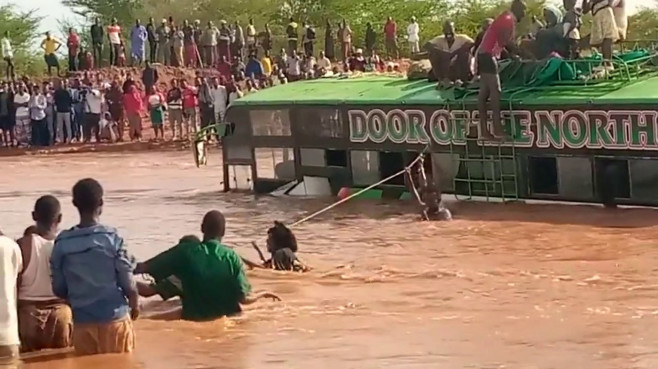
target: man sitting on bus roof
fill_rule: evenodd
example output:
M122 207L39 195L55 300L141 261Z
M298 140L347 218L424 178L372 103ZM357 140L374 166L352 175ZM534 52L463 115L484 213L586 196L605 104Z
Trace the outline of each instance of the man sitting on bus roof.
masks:
M471 73L470 68L471 56L470 51L474 43L473 39L464 34L455 34L455 24L451 21L446 21L443 25L443 34L431 40L425 45L432 68L430 75L430 80L434 80L446 85L452 82L460 81L464 82L471 80Z

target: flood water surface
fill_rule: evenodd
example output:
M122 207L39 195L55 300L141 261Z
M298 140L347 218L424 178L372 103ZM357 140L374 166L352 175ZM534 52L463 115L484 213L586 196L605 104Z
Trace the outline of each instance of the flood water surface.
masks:
M545 368L658 368L658 278L656 248L658 212L645 209L611 211L586 206L456 203L455 220L449 223L420 223L411 204L352 201L295 228L303 259L315 269L304 275L251 270L247 273L255 290L270 290L282 296L283 302L264 302L249 306L241 317L207 323L163 322L146 319L147 314L172 307L171 303L149 300L143 302L142 317L136 322L137 348L133 355L74 358L51 353L29 359L26 368L147 368L158 369L211 368ZM74 225L78 218L71 204L70 188L78 178L94 177L104 185L106 193L102 221L119 229L133 255L143 260L172 246L182 235L199 232L199 224L204 212L215 208L227 214L228 228L225 243L235 246L241 255L258 259L249 243L254 240L263 245L263 236L273 220L292 222L334 201L262 197L221 193L219 158L211 156L209 167L196 169L189 152L97 154L1 158L0 205L2 231L17 238L31 221L30 212L36 197L50 193L59 197L64 206L64 228Z

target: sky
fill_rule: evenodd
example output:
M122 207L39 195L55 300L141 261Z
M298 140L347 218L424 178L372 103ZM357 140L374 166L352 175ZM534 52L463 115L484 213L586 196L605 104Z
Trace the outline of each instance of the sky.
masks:
M78 19L76 15L73 14L69 8L63 6L60 0L10 0L18 9L27 10L38 9L38 14L44 17L44 21L42 22L40 31L45 32L49 30L58 33L58 20L65 19L69 19L73 20ZM644 4L651 3L650 1L642 0L626 0L629 13L630 15L636 9ZM0 0L1 3L5 1Z

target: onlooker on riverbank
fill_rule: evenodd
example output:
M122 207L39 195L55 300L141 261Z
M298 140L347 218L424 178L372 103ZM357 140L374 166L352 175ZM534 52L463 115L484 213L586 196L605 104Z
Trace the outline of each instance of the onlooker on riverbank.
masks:
M80 51L80 38L76 31L72 28L69 28L67 41L68 55L68 71L77 71L79 66L78 59L78 55Z
M165 99L155 86L151 86L149 96L148 94L147 101L149 110L149 114L151 122L154 132L155 140L161 139L164 140L164 113L166 108L166 104Z
M29 142L31 137L31 123L29 106L30 96L26 89L27 87L22 83L18 86L18 90L14 97L14 104L16 112L16 120L15 130L16 140L19 146L29 146Z
M148 37L148 33L145 27L141 23L140 19L137 19L134 26L131 31L131 66L140 65L144 62L145 58L145 52L146 44Z
M132 141L141 141L142 137L142 128L141 115L144 109L143 102L144 99L142 95L135 85L130 85L127 92L123 96L123 103L127 118L129 127L129 136Z
M82 138L83 142L91 142L91 138L94 137L96 142L100 142L100 123L102 111L102 106L104 102L104 97L102 92L98 88L91 86L85 90L84 96L83 98L85 102L84 107L84 115L82 129Z
M14 63L13 61L14 57L12 45L10 37L10 32L6 30L0 42L0 49L2 58L6 64L6 73L7 79L13 80L15 76Z
M102 67L102 57L103 45L105 33L104 27L101 22L100 18L96 17L95 21L90 30L92 46L92 52L95 63L98 68Z
M48 75L51 76L52 74L52 68L55 68L59 77L60 72L60 68L58 59L55 53L61 48L61 44L58 40L51 36L50 32L46 32L46 38L42 41L41 46L45 53L45 61L47 65Z
M168 111L168 116L169 122L172 132L172 139L177 140L183 136L183 125L184 121L183 112L183 101L181 88L179 86L178 80L174 79L171 82L171 88L168 90L166 100Z
M54 102L56 113L56 132L57 142L62 143L70 143L73 137L72 134L72 128L71 124L73 108L73 97L68 87L68 82L65 78L58 86L54 93Z
M33 88L29 103L30 116L31 122L31 145L33 146L42 147L49 146L50 142L50 132L49 134L46 118L46 110L48 106L46 97L42 91L42 87L38 85L34 85Z
M122 47L121 28L116 18L113 18L110 25L107 30L107 34L109 43L110 50L109 52L110 64L116 66L120 65L119 57L122 52Z

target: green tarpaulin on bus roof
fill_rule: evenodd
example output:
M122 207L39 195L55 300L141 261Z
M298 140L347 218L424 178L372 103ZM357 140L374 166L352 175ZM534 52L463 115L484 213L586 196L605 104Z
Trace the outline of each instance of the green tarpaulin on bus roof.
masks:
M372 75L365 74L348 78L325 78L291 83L266 89L250 94L233 102L232 106L312 105L394 105L398 106L411 105L431 105L435 106L460 104L475 105L477 97L477 88L458 90L436 90L436 84L422 80L410 81L400 76ZM573 69L584 68L585 62L576 65L557 59L540 64L525 63L515 66L510 64L501 71L501 79L505 78L504 74L509 73L518 79L514 82L504 82L503 100L511 100L515 104L530 106L545 105L557 105L620 104L655 104L658 99L658 76L650 74L629 80L619 78L587 84L574 80L583 73ZM645 51L641 55L635 54L623 54L618 57L627 61L648 55ZM559 79L565 85L549 85ZM575 81L568 85L569 79Z

